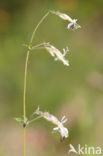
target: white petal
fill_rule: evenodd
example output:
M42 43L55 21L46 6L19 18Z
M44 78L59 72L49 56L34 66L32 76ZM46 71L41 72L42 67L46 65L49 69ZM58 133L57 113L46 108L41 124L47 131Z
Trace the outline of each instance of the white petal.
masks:
M62 121L67 117L65 116L63 116L61 120Z
M69 62L67 60L63 60L64 65L69 66Z
M62 127L61 129L60 127L60 132L61 136L67 138L68 136L68 129L64 127Z
M58 131L59 129L59 127L55 127L54 129L53 127L53 131Z
M62 124L66 123L68 119L66 117L66 119L62 121Z

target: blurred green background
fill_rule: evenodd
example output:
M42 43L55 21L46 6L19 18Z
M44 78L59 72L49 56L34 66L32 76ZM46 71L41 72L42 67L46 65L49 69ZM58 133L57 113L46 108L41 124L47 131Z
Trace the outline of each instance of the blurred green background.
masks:
M55 62L48 52L44 50L36 50L31 52L28 66L27 89L27 116L29 116L39 105L42 111L48 111L57 116L60 120L63 115L66 115L68 119L66 126L69 128L70 136L62 143L59 142L59 135L51 133L53 126L42 119L35 122L27 130L27 155L32 156L68 156L69 144L73 144L76 149L78 144L92 146L99 146L103 148L103 73L103 0L28 0L0 0L0 156L23 156L22 130L22 126L14 121L14 117L22 117L23 111L23 90L24 68L26 53L26 48L22 45L28 43L32 33L33 29L46 12L51 9L58 10L66 13L73 18L78 18L78 23L83 27L74 32L67 30L67 23L54 15L49 15L39 28L34 40L33 45L44 41L48 41L62 51L64 47L69 46L70 52L67 56L70 62L70 66L66 67L60 62Z

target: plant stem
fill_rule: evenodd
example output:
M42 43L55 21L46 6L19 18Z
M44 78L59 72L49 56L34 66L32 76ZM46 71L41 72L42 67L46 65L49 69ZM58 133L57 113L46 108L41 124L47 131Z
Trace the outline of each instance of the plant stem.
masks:
M26 156L26 141L25 132L26 130L24 126L23 133L23 138L24 150L24 156Z
M24 136L23 137L24 151L24 156L26 156L26 133L25 135L26 131L25 133L26 129L25 125L26 123L26 87L27 73L27 69L28 61L30 50L28 50L27 53L25 65L25 69L24 78L24 89L23 102L23 107L24 121L24 129L23 134Z
M47 12L40 21L37 25L33 32L31 37L30 44L31 45L36 32L39 26L49 14L51 12Z
M39 44L38 44L32 47L32 49L34 49L44 45L45 44L41 43Z
M29 124L43 117L41 116L39 116L29 121L28 124Z
M25 124L26 116L26 85L27 73L27 69L28 61L30 50L28 50L27 53L25 65L25 69L24 82L24 97L23 95L24 99L23 98L24 103L23 101L24 105L22 106L24 106L23 111L24 109L24 122Z
M37 25L32 34L28 48L27 54L26 57L25 67L24 78L24 86L23 101L23 108L24 122L24 128L22 129L24 129L23 133L23 137L24 151L24 156L26 156L26 87L27 75L28 61L29 57L29 53L30 53L33 40L33 39L38 28L41 23L42 23L49 13L50 12L47 12L40 21Z

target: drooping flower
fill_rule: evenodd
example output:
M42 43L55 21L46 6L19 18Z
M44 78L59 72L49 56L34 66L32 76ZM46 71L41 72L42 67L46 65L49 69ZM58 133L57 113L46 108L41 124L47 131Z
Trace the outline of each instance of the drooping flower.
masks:
M69 30L70 29L74 30L82 27L76 23L77 21L77 19L73 19L71 23L68 24L67 29Z
M68 59L67 61L64 57L67 52L66 52L63 54L55 47L49 43L44 42L44 44L43 44L45 48L51 55L51 56L55 57L55 60L59 60L63 62L64 65L69 66L69 64ZM68 50L69 52L69 49Z
M63 138L67 138L69 135L68 129L66 127L65 128L63 124L67 121L67 120L65 116L62 117L61 121L60 121L53 115L47 112L43 112L39 110L39 108L35 111L35 115L36 114L43 117L45 119L50 122L51 122L57 126L58 127L53 128L53 131L58 131L62 137Z
M67 27L67 29L72 29L72 30L76 29L81 28L81 26L77 24L77 19L73 19L69 16L66 14L62 13L58 11L52 11L50 12L58 16L64 20L69 21L70 22Z

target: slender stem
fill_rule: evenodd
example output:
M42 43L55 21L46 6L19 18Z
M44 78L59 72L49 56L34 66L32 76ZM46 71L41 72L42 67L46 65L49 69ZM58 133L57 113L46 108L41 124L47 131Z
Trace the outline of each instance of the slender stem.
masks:
M24 94L23 98L24 96L23 100L23 104L24 108L23 107L24 113L24 122L25 124L26 116L26 85L27 73L27 69L28 61L30 50L28 50L27 53L25 65L25 69L24 82Z
M27 53L25 65L25 69L24 78L24 89L23 102L23 108L24 120L24 124L26 124L26 85L27 73L27 69L28 61L30 50L28 50ZM24 148L24 156L26 156L26 136L25 132L26 134L25 130L26 132L26 128L24 125L24 130L23 134L24 134L23 140Z
M26 130L24 126L23 131L23 138L24 150L24 156L26 156L26 141L25 132Z
M38 44L32 47L32 49L33 49L37 48L45 44L41 43L39 44Z
M32 50L37 49L37 50L40 49L45 49L45 47L39 47L35 48L32 48Z
M25 67L24 80L24 86L23 101L23 108L24 122L24 126L23 137L24 151L24 156L26 156L26 88L27 74L27 70L28 64L29 54L31 49L30 46L32 46L33 39L37 30L39 26L47 16L49 13L50 12L47 12L40 21L37 25L32 34L28 48L27 54L26 57Z
M29 125L31 123L38 119L42 118L42 116L39 116L35 118L29 121L28 122Z
M30 44L31 45L36 32L39 26L47 16L48 16L49 12L47 12L40 21L37 25L33 32L31 37Z

